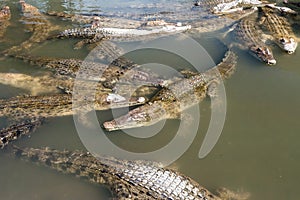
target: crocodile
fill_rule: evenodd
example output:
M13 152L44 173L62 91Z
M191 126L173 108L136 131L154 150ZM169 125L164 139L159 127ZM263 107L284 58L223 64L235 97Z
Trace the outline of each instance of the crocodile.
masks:
M300 2L287 0L283 0L283 3L293 8L294 9L298 9L296 10L300 11Z
M13 121L13 123L0 131L0 148L22 135L27 135L41 125L42 121L48 118L78 114L72 109L76 109L73 104L74 97L70 94L54 94L50 95L30 96L29 95L19 96L8 99L0 99L0 117L7 117L9 121ZM132 97L128 99L117 94L105 92L97 92L94 99L90 99L80 104L75 105L83 107L86 113L90 110L106 110L112 108L117 108L144 104L148 99L144 97Z
M262 6L264 5L262 1L256 0L197 0L194 4L194 6L198 6L210 11L211 12L215 14L221 15L224 14L228 14L230 13L243 11L246 8L248 8L252 6Z
M23 14L21 21L26 25L26 27L32 34L30 38L20 44L21 45L14 46L2 52L3 54L8 55L12 55L17 54L21 52L27 51L35 45L45 40L48 36L50 32L57 28L48 20L47 20L45 16L39 12L38 8L35 7L27 3L26 4L24 0L20 0L21 9Z
M41 118L47 118L63 116L78 114L74 111L79 108L83 108L85 112L79 116L83 116L91 110L105 110L110 109L144 104L148 99L145 97L134 97L126 98L120 95L112 93L106 92L96 92L95 97L85 98L85 102L80 99L75 102L77 102L76 106L73 105L74 97L70 94L57 94L34 96L27 95L14 97L7 99L0 99L0 116L8 118L9 121L14 121L21 122L28 119ZM78 95L75 97L79 98Z
M13 124L7 127L0 130L0 148L4 148L8 143L15 140L24 135L28 135L32 132L36 130L42 124L44 120L43 118L31 118L33 119L26 120L20 123Z
M48 73L44 75L34 76L18 73L11 73L8 72L4 73L0 73L0 84L7 85L25 90L29 91L31 95L35 95L51 93L56 93L61 92L62 89L63 91L64 92L70 92L73 87L73 84L74 80L67 77L58 77L54 76L51 74L49 75ZM100 89L104 90L104 87Z
M236 39L242 43L242 48L245 46L249 51L250 53L263 62L269 65L273 65L276 64L276 61L271 50L268 46L266 46L262 38L263 34L263 33L256 24L254 19L250 18L243 18L237 25L234 30L235 35Z
M54 75L47 75L36 77L32 77L15 73L0 74L0 83L9 84L15 87L27 86L21 83L29 82L30 80L40 84L30 89L34 89L42 85L45 86L39 88L45 88L47 85L52 86L52 89L58 86L64 88L68 91L72 90L74 80L78 75L88 81L100 81L100 90L107 90L105 89L115 90L116 84L126 84L141 85L141 84L155 87L164 85L167 81L165 78L149 70L140 67L140 65L136 64L130 60L123 56L114 56L117 52L113 52L114 55L107 55L113 59L109 65L103 64L98 61L84 61L77 59L64 59L26 55L25 54L19 55L15 55L15 57L31 64L40 66L54 71ZM109 51L114 51L114 49L110 49L106 43L101 45L103 50L106 52L102 54L109 54ZM114 57L118 57L115 60ZM14 77L14 79L10 78Z
M280 16L274 12L273 8L267 7L268 6L260 8L261 14L259 23L270 33L274 39L276 44L282 49L289 54L293 54L295 51L297 47L297 39L294 33L293 32L291 25L285 17L281 16Z
M62 151L51 149L48 147L39 149L31 148L21 148L14 146L12 152L13 155L26 161L33 162L66 174L72 174L80 178L83 178L92 183L101 184L106 185L112 193L113 198L122 200L129 199L143 200L146 199L150 200L159 199L183 199L222 200L219 196L215 195L192 179L175 170L165 167L163 168L160 163L151 161L135 160L122 160L111 157L98 155L93 155L89 152L75 151L70 151L66 150ZM218 191L223 200L230 199L247 199L250 195L246 193L227 195L233 193L224 188Z
M11 17L10 7L8 6L3 6L0 11L0 40L3 40L3 37L5 33L6 29L9 25L10 23L9 21Z
M99 21L100 21L97 17L92 23L90 27L70 29L65 30L61 32L57 35L49 37L48 39L57 38L80 38L85 39L76 45L77 49L86 44L90 44L99 42L106 38L113 41L139 41L147 39L154 39L158 37L174 33L183 32L191 29L191 25L182 25L182 23L173 24L164 22L165 23L157 23L157 21L145 23L141 23L141 26L136 28L125 28L124 25L121 27L114 27L116 26L108 27L103 27Z
M113 120L104 122L103 127L109 131L139 127L152 125L164 119L177 118L180 116L181 111L199 103L199 102L205 98L211 87L213 87L220 82L221 78L229 77L234 72L236 64L237 57L232 51L228 51L220 64L203 73L198 73L189 77L170 84L161 90L147 103L139 107L132 110L127 114ZM177 94L174 94L175 90Z

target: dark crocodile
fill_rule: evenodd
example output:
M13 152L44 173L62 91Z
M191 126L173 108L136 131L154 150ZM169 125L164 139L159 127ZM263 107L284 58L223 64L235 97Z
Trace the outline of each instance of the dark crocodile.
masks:
M43 14L41 14L37 8L25 2L24 0L20 0L20 3L22 10L23 15L21 20L26 26L26 27L32 34L30 38L20 44L21 45L14 46L8 49L3 52L5 55L14 55L22 52L27 51L35 45L47 39L49 33L53 30L57 28L48 20L46 18Z
M164 119L177 118L180 116L181 111L186 109L198 103L205 98L210 89L218 84L221 80L221 78L229 77L235 70L237 56L232 51L228 51L221 63L206 72L193 75L185 79L180 80L169 85L158 92L148 103L130 111L125 115L110 121L105 122L103 125L105 129L109 131L146 126L154 124Z
M166 199L179 199L220 200L221 198L213 194L190 178L178 172L168 168L162 168L159 163L147 161L134 161L118 160L111 157L97 156L95 157L91 154L87 152L77 151L61 151L48 148L39 149L14 147L13 151L14 155L28 161L35 162L44 166L49 167L63 173L72 174L85 179L89 182L106 185L112 192L113 198L126 200L133 199L139 200ZM245 199L249 196L248 194L234 195L228 196L229 192L225 188L220 191L222 199Z
M56 76L51 73L47 73L42 75L36 76L32 76L24 74L18 73L11 73L8 72L4 73L0 73L0 83L6 85L7 85L29 91L29 94L33 95L48 94L58 93L63 91L64 92L68 93L72 91L74 80L70 78L61 76ZM102 87L98 89L103 91L106 89Z
M11 17L11 14L9 6L3 6L0 11L0 40L3 40L3 37L6 31L6 29L9 25L10 23L9 21Z
M10 142L15 140L24 135L28 135L32 132L36 130L42 123L43 122L43 118L31 118L33 119L26 120L21 123L13 124L1 130L0 131L0 148L2 148L8 144Z

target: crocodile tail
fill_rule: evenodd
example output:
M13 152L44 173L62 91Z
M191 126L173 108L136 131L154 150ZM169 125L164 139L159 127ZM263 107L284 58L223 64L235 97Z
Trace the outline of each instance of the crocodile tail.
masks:
M41 148L37 149L33 148L21 148L14 145L12 149L12 154L17 157L25 161L34 162L39 165L41 165L66 174L72 174L78 177L83 178L87 180L92 183L105 184L112 182L112 177L114 177L114 173L112 172L110 167L102 163L91 154L88 152L78 151L80 150L73 151L63 150L63 151L52 149L48 147Z
M8 144L10 142L17 139L23 135L27 135L34 131L42 124L43 120L42 118L33 118L35 119L26 120L23 122L16 124L14 124L1 130L0 131L0 148L2 148Z
M221 76L223 79L228 78L235 72L236 68L237 60L237 56L233 51L229 50L228 50L225 55L221 62L216 66L219 71Z

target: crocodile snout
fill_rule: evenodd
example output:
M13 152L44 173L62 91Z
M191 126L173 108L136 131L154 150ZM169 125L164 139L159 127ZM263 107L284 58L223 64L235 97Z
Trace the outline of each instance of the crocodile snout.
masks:
M274 59L270 60L268 60L267 63L269 65L275 65L276 64L276 60Z

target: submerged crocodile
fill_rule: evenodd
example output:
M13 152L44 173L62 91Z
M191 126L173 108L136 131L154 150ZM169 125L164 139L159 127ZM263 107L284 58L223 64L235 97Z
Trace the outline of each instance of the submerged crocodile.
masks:
M0 84L8 85L14 87L22 89L29 91L31 95L36 95L50 93L57 93L62 91L60 90L62 90L67 93L71 91L73 84L74 80L71 79L67 77L58 77L54 76L51 74L42 75L38 76L32 76L24 74L18 73L0 73ZM104 87L100 89L104 90Z
M294 33L293 32L291 25L285 17L281 16L280 16L274 12L273 8L267 7L268 6L260 8L261 11L260 24L262 24L265 29L267 29L274 39L276 44L285 51L289 54L290 54L294 53L297 47L297 39Z
M84 108L86 113L80 113L84 115L90 110L106 110L112 108L117 108L138 105L144 104L147 100L145 97L132 97L128 99L117 94L105 92L100 92L96 94L94 99L89 99L79 104L77 100L76 108L72 103L72 94L66 94L43 95L39 96L21 96L0 100L0 117L7 117L9 121L13 121L15 123L1 130L0 131L0 147L5 145L21 136L21 135L28 134L41 124L44 119L55 117L77 114L74 109L77 109L77 107Z
M211 88L216 86L219 82L221 78L229 77L235 70L237 56L232 51L228 51L223 59L221 63L206 72L193 75L185 79L180 80L169 85L161 90L146 104L132 110L128 114L107 122L103 123L104 128L109 131L146 126L154 124L164 119L177 118L180 116L181 111L186 109L198 103L205 98L208 93L211 92Z
M134 199L138 200L151 199L193 199L206 200L247 199L249 195L248 193L240 194L241 195L236 194L228 196L231 193L225 189L219 190L220 196L216 196L190 178L178 172L168 168L162 168L159 163L147 161L134 161L118 160L112 157L98 156L94 157L91 153L79 151L65 151L53 150L49 148L38 149L28 148L22 148L14 147L13 154L25 160L37 163L64 173L77 175L75 176L83 178L90 182L107 185L111 192L112 192L113 198L122 199Z
M44 57L25 55L17 55L14 57L21 59L34 65L42 66L55 72L55 74L46 75L33 77L28 75L24 75L16 73L0 73L0 83L9 85L25 89L29 87L28 83L34 87L29 88L31 91L38 90L42 92L43 88L47 91L55 91L57 87L62 88L68 92L72 91L74 81L77 75L79 75L87 81L99 81L100 83L98 87L99 90L115 90L116 84L124 84L156 86L163 86L167 81L165 78L149 70L139 67L139 65L124 57L119 57L112 61L108 66L97 61L94 62L90 61L84 61L77 59L63 59ZM109 50L106 48L105 50L107 55Z
M33 119L25 120L23 122L15 124L13 124L1 130L0 131L0 148L2 148L8 144L10 142L15 140L24 135L28 135L32 132L36 130L42 123L43 122L43 118L31 118Z
M273 65L276 64L276 61L271 50L268 46L266 46L263 39L262 40L263 33L256 24L254 19L252 17L250 18L245 18L240 21L237 25L234 32L237 39L238 40L243 44L242 48L245 46L249 51L250 53L260 60L269 65Z
M0 11L0 40L2 40L5 33L6 29L9 25L10 23L9 21L11 17L11 14L9 6L3 6Z
M54 29L55 29L55 26L48 21L43 14L41 14L37 8L27 3L26 4L24 0L20 0L20 3L23 15L22 18L23 23L25 24L27 29L32 33L31 37L17 46L14 46L4 51L3 53L7 55L12 55L29 50L32 46L43 41L47 38L49 33Z

